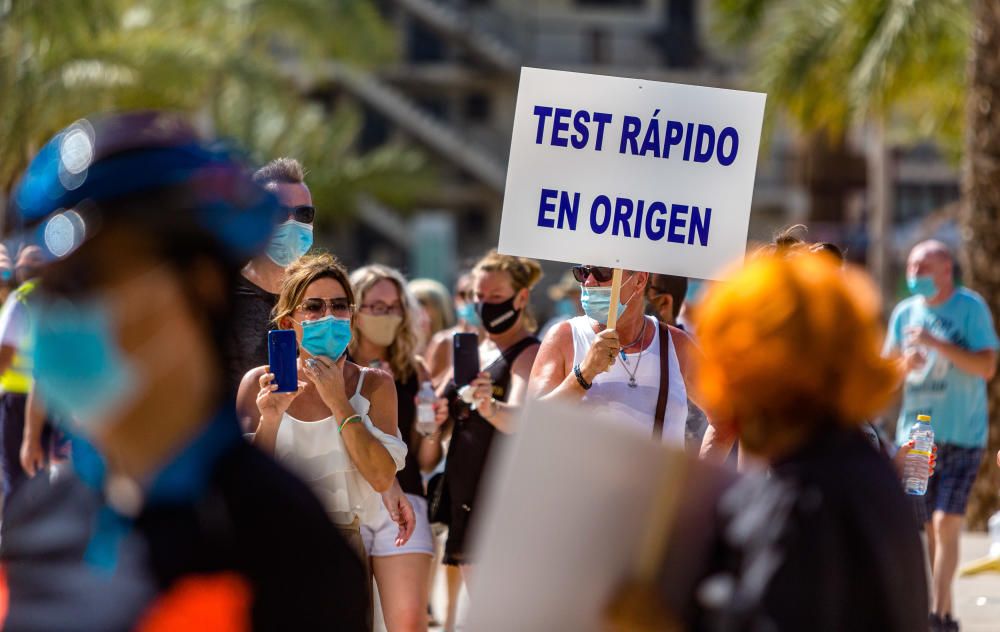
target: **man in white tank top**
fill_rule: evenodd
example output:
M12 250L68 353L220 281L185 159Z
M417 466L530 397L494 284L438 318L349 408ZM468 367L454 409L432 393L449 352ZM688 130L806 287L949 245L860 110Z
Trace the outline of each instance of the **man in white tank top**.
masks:
M583 308L586 314L560 324L548 332L539 350L530 379L532 394L536 398L565 400L599 410L625 426L683 448L688 395L696 402L696 393L689 393L687 381L698 350L688 335L677 328L666 326L669 336L661 342L661 328L656 319L644 315L644 292L649 274L644 272L626 271L622 284L617 329L607 330L612 269L593 266L573 266L574 277L581 283ZM656 419L662 391L666 400L662 421ZM660 379L663 371L667 372L667 381Z

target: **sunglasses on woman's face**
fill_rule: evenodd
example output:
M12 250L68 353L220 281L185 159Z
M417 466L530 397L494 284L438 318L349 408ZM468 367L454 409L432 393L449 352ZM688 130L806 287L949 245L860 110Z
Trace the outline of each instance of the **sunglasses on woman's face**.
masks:
M597 282L602 283L611 281L613 276L613 269L609 267L603 267L583 265L578 265L571 268L573 275L577 282L584 284L589 276L593 275Z
M299 305L299 309L309 316L318 317L322 316L327 312L338 318L349 318L353 312L354 306L345 298L321 299L323 298L307 298Z
M283 207L286 213L288 218L303 223L309 224L313 223L315 216L315 207L310 205L299 205L301 206L289 207Z

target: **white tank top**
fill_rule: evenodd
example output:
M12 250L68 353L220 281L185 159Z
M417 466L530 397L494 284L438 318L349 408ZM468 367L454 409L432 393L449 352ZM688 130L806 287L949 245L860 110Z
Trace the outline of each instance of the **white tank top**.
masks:
M608 372L600 374L594 379L592 388L584 393L583 403L620 422L623 426L631 428L648 436L652 436L660 382L660 329L656 320L646 316L648 325L654 326L654 336L651 344L640 353L626 354L628 368L627 372L620 356ZM664 442L683 447L688 408L686 388L672 338L669 338L669 395L666 408L662 437ZM573 335L574 347L574 364L581 364L597 336L593 329L593 322L587 315L569 319ZM629 371L635 372L636 388L629 386Z
M341 422L332 416L318 421L302 421L289 416L286 411L280 422L276 439L275 458L306 482L325 508L332 522L336 524L350 524L357 516L362 522L376 518L382 505L380 496L360 473L348 453L338 430ZM397 436L388 435L374 426L369 416L370 402L361 394L366 370L361 370L356 391L349 402L368 431L385 446L394 460L398 471L404 466L407 447L397 432Z

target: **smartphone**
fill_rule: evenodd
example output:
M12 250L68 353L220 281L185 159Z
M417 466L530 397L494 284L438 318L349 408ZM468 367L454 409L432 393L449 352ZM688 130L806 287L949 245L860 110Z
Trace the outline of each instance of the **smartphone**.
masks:
M480 362L478 348L478 335L474 333L454 333L453 338L453 356L454 378L455 384L460 387L472 382L480 372Z
M274 382L278 385L277 392L295 392L298 387L297 364L297 343L294 331L290 330L270 330L268 334L268 351L270 372L274 374Z

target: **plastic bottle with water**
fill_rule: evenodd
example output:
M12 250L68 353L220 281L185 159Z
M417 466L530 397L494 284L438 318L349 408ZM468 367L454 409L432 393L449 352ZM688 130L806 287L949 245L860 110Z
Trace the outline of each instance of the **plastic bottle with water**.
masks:
M417 411L417 418L415 428L417 432L423 436L427 436L434 433L437 429L437 425L435 421L435 405L437 398L430 381L424 381L416 397Z
M995 558L1000 558L1000 512L996 512L991 517L988 522L989 531L991 543L989 551L989 556Z
M914 441L914 446L906 456L904 464L904 486L906 493L913 495L924 495L927 489L929 474L929 463L934 444L934 433L931 426L931 417L927 415L917 415L917 422L911 430L910 438Z

